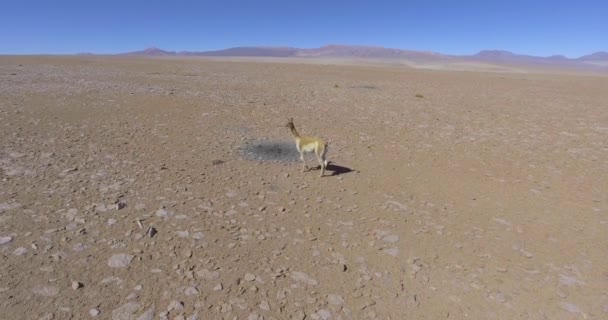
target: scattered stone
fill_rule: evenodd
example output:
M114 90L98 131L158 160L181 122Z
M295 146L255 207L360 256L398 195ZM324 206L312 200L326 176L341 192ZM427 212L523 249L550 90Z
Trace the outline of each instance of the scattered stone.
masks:
M192 236L193 239L198 240L202 240L204 237L204 233L202 232L197 232L192 235Z
M314 286L318 285L318 281L314 279L305 273L296 271L292 272L291 273L291 278L296 281L304 283L308 285L312 285Z
M328 303L332 305L335 305L340 306L344 304L344 300L342 296L338 294L329 294L327 298Z
M223 287L222 283L218 283L213 289L215 291L220 291L224 288Z
M250 273L246 273L244 277L244 280L249 281L254 281L256 278L256 276Z
M14 255L19 256L25 255L27 253L27 249L23 247L18 247L20 248L15 249L13 252Z
M51 286L36 286L33 288L33 292L38 295L40 295L46 297L51 297L55 296L60 292L59 288Z
M220 273L217 271L211 271L207 269L203 269L196 272L197 277L206 280L213 281L211 280L216 280L220 277Z
M184 294L187 296L198 295L199 293L198 289L194 286L190 286L184 290Z
M121 210L127 207L127 204L126 203L121 201L121 202L116 203L116 208L117 210Z
M139 316L136 320L154 320L155 312L155 306L152 306Z
M389 234L391 235L387 235L382 238L383 241L391 243L395 243L395 242L399 241L399 236L394 234Z
M13 239L13 237L9 236L3 236L5 237L0 237L0 245L2 245L10 243Z
M83 285L83 284L77 281L72 281L72 282L71 286L73 290L76 290L82 287Z
M114 268L121 268L126 267L130 264L134 257L134 256L127 254L122 253L124 254L116 254L111 257L108 261L108 266Z
M387 254L391 256L396 257L399 253L399 249L395 248L386 248L388 249L383 249L382 251Z
M107 222L108 225L111 226L115 224L116 224L117 220L112 218L110 219L108 219Z
M51 320L55 319L54 314L52 313L47 313L43 315L38 318L38 320Z
M184 304L181 302L173 299L167 308L167 312L168 310L169 312L175 310L177 311L185 309L184 308Z
M161 208L162 209L157 210L155 214L156 214L156 216L164 219L168 218L169 214L169 212Z
M129 302L112 311L112 320L130 320L133 318L133 314L139 309L139 303L135 302Z
M295 320L304 320L306 317L305 311L299 310L295 312L292 317Z
M322 309L321 309L316 312L316 314L321 318L319 319L325 320L329 320L331 318L331 314L328 310Z
M157 234L157 230L153 227L149 227L148 232L147 230L147 234L149 238L153 238L155 234L156 235Z
M263 301L259 304L260 309L267 311L270 311L270 306L268 302L268 301L265 300Z
M89 310L89 313L91 317L97 317L100 313L100 311L98 309L94 308Z
M189 236L189 231L177 231L175 232L179 238L188 238Z
M581 313L581 311L579 307L571 303L563 302L561 302L560 305L563 309L571 313Z

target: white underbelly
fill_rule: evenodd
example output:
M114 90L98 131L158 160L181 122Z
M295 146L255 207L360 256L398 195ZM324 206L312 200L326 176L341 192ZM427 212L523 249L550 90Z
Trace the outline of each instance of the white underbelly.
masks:
M314 152L315 148L315 145L313 144L310 144L302 146L300 152Z

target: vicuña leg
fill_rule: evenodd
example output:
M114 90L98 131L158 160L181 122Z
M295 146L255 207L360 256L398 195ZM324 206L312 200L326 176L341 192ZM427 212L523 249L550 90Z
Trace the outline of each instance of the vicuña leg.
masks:
M304 156L304 154L303 153L299 153L301 154L300 158L303 163L303 172L309 171L308 170L308 166L307 168L306 162Z
M317 158L320 165L321 172L320 176L323 176L325 171L325 160L321 157L317 155Z

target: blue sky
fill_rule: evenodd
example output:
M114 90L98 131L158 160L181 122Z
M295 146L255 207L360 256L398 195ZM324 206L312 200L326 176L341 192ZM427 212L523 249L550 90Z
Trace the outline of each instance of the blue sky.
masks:
M271 46L317 47L328 44L350 44L373 45L405 49L433 51L450 54L471 54L483 49L502 49L520 53L539 55L563 54L572 58L597 51L608 51L608 1L491 0L387 1L249 0L201 1L113 0L0 0L0 54L65 53L93 52L98 53L115 53L138 50L152 46L170 50L210 50L238 46L266 45Z

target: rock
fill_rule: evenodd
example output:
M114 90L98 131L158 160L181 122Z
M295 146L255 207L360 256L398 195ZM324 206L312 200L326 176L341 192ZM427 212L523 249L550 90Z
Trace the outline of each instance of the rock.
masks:
M184 294L187 296L198 295L199 293L198 289L194 286L190 286L184 290Z
M18 248L13 251L13 255L20 256L25 255L27 253L27 249L23 247L20 247Z
M40 295L46 297L51 297L55 296L60 293L58 292L60 291L57 287L49 286L37 286L33 288L33 292L38 295Z
M256 276L250 273L246 273L244 277L244 280L249 281L254 281L256 278Z
M581 311L579 307L571 303L563 302L561 302L560 305L563 309L571 313L581 313Z
M127 254L122 253L124 254L116 254L111 257L108 261L108 266L114 268L121 268L126 267L130 264L134 257L134 256Z
M134 287L135 292L136 291L140 291L143 290L143 286L142 285L138 285Z
M175 231L176 235L180 238L188 238L189 236L189 231Z
M299 310L292 315L292 319L297 320L304 320L306 317L305 311Z
M116 209L118 210L121 210L127 207L127 204L126 203L121 201L122 202L118 202L116 205Z
M395 248L386 248L388 249L383 249L382 251L387 254L391 256L396 257L399 253L399 249Z
M220 291L224 288L223 287L222 283L218 283L213 289L215 291Z
M268 302L268 301L265 300L263 301L259 304L260 309L267 311L270 311L270 306Z
M157 210L155 213L156 216L164 219L168 218L169 214L169 212L161 208L162 209Z
M198 319L198 314L193 314L189 316L185 319L188 320L198 320L199 318Z
M55 319L54 314L52 313L48 313L44 314L37 319L39 320L51 320Z
M168 310L169 312L175 310L177 311L182 310L184 309L184 305L182 302L175 300L172 300L167 308L167 312Z
M132 320L133 316L133 314L137 311L139 307L139 303L135 302L129 302L112 311L112 320Z
M328 310L322 309L321 309L316 312L316 314L321 318L319 319L325 320L329 320L331 318L331 314Z
M154 320L155 312L155 306L152 306L139 316L136 320Z
M99 315L100 313L100 311L98 309L94 308L89 310L89 313L91 317L95 317Z
M153 237L157 234L157 230L153 227L149 227L149 228L147 232L148 237L152 238Z
M342 296L338 294L329 294L327 298L328 303L332 305L340 306L344 304L344 300Z
M395 242L399 241L399 236L394 234L389 234L391 235L387 235L382 238L383 241L391 243L395 243Z
M112 218L107 220L107 225L111 226L115 224L116 224L117 220Z
M12 242L13 238L14 237L8 236L2 236L4 237L0 237L0 245L8 244L8 243Z
M192 235L192 236L193 239L198 240L202 240L204 237L204 233L202 232L197 232Z
M291 278L296 281L304 283L308 285L314 285L314 286L318 285L318 281L312 278L308 275L307 274L302 272L294 271L295 272L291 272Z
M212 280L216 280L220 277L220 273L217 271L211 271L207 269L203 269L198 271L197 270L196 275L197 277L202 279L212 281Z
M82 283L76 281L72 281L72 282L71 286L73 290L76 290L82 287L83 286Z

